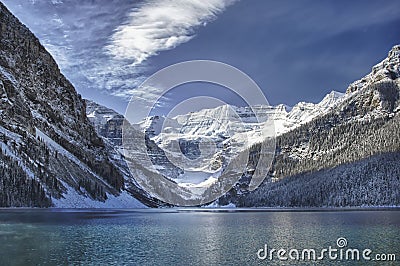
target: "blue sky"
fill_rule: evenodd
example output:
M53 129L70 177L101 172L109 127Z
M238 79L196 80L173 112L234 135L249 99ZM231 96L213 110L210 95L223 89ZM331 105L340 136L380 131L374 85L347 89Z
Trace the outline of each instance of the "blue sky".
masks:
M392 46L400 42L400 1L365 0L361 1L323 0L318 1L298 0L283 0L279 1L257 0L230 1L226 0L155 0L139 1L93 0L89 1L59 0L3 0L6 6L33 31L55 58L63 72L82 96L124 113L129 97L138 94L146 97L146 92L138 92L137 86L148 76L166 66L186 60L203 59L217 60L229 64L242 70L258 83L271 104L283 103L293 105L300 101L319 102L330 90L345 91L348 84L368 73L373 65L384 59ZM168 95L167 109L184 99L200 95L214 96L235 104L241 102L221 88L202 84L192 84L177 88Z

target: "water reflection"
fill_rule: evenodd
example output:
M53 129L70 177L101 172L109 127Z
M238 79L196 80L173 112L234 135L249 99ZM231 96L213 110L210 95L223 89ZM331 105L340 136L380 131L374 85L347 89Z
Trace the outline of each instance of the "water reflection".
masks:
M256 254L257 250L267 244L275 248L313 248L318 249L336 244L337 237L347 237L350 247L367 248L383 252L397 252L400 260L399 248L400 244L400 211L318 212L194 212L172 210L162 211L121 211L117 210L97 211L60 212L37 210L11 211L1 209L0 214L0 265L53 264L86 264L117 265L123 264L140 265L266 265L280 265L277 261L258 261ZM323 265L329 264L325 261Z

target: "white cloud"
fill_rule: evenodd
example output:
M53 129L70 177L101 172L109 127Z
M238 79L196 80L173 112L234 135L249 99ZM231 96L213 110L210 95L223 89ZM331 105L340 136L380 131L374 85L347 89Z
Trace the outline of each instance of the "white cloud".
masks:
M124 24L118 27L111 38L111 42L106 48L109 53L117 59L130 59L136 65L141 63L151 56L156 55L158 52L172 49L179 45L188 41L194 37L194 28L206 25L207 22L212 20L229 5L234 3L234 0L149 0L141 5L131 10L128 21Z

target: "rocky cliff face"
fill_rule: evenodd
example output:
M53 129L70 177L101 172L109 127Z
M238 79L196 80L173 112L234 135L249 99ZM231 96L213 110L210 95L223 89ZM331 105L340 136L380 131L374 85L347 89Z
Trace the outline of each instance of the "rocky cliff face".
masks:
M87 107L86 109L87 115L97 132L103 139L108 146L109 153L112 154L112 162L120 168L124 174L126 182L127 190L143 202L150 206L157 206L163 204L141 189L139 185L136 183L135 178L130 171L124 159L122 143L122 131L123 126L129 126L131 133L137 139L133 142L138 142L145 141L147 150L145 152L137 150L133 150L134 155L131 158L137 162L139 166L145 155L148 154L154 166L167 178L177 178L182 172L182 170L172 164L165 155L163 151L154 141L150 139L151 133L145 134L139 132L141 129L134 126L130 126L123 116L113 110L91 101L86 100ZM159 119L159 117L154 117L150 119L150 123ZM137 169L137 175L143 174Z
M0 171L2 171L0 186L0 206L48 206L60 204L67 207L72 196L76 198L76 205L80 207L78 198L89 199L94 202L103 201L110 197L118 196L124 187L123 173L111 161L105 143L98 135L86 116L86 105L69 81L61 74L57 64L32 33L0 3L0 138L1 150Z
M111 143L117 147L122 147L122 127L125 119L123 115L119 114L113 110L100 105L94 102L89 100L85 100L86 104L86 113L88 118L95 128L99 135L107 139Z

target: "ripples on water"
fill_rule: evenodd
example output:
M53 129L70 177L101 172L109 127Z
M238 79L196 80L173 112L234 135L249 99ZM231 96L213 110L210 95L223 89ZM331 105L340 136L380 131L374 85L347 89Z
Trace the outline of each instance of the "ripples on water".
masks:
M310 248L321 249L330 245L335 247L337 238L344 237L348 240L348 246L361 249L368 248L378 252L397 253L397 259L400 260L400 210L336 211L274 211L268 210L218 211L214 210L208 211L192 209L141 210L34 210L4 209L0 211L0 265L61 265L65 264L98 265L279 265L277 261L259 261L255 252L266 244L273 248L297 249ZM328 261L312 262L312 264L328 265ZM299 264L292 261L286 265ZM354 265L354 261L346 264ZM365 261L358 264L365 265ZM394 263L385 265L399 265Z

